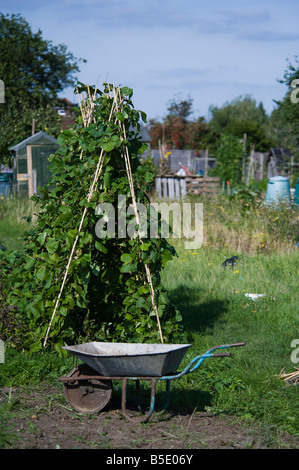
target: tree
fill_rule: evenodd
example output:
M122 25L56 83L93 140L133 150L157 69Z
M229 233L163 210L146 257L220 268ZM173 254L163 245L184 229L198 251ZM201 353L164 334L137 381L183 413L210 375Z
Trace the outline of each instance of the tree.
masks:
M209 132L209 128L202 116L194 120L189 119L192 114L193 99L189 98L188 100L177 100L173 99L168 106L168 113L162 123L152 120L150 123L150 127L149 132L151 137L152 147L158 147L160 141L167 145L168 148L199 150L199 149L204 138Z
M218 147L221 134L232 135L242 139L246 133L247 151L249 151L250 145L254 144L257 151L268 151L274 141L269 136L267 131L268 117L262 103L257 104L255 100L249 96L239 97L232 101L227 103L220 108L214 106L210 108L211 118L208 123L212 130L213 134L211 141L215 146L214 151Z
M284 146L289 148L295 153L298 146L299 124L299 101L298 97L299 83L299 61L296 55L294 59L294 65L288 60L288 66L284 73L283 78L279 82L287 87L286 93L284 97L281 101L276 101L277 108L273 110L270 120L277 136Z
M0 124L1 128L0 147L0 161L7 163L10 157L8 148L31 135L33 118L35 122L35 131L47 129L48 134L57 136L60 130L58 114L53 110L58 94L64 89L75 84L75 76L79 69L79 63L82 59L76 60L63 44L55 45L50 41L42 39L42 32L33 33L27 21L19 15L8 15L0 14L0 77L5 85L5 103L0 104Z
M191 149L196 150L203 149L207 148L207 141L208 143L211 135L211 130L209 126L203 117L200 117L195 120L188 123L186 137L186 149Z
M277 106L272 112L269 118L269 132L274 143L273 146L287 148L293 151L296 147L297 137L298 134L293 127L296 126L296 119L293 124L293 126L289 118L290 110L290 105L294 106L290 101L290 92L280 101L275 101Z

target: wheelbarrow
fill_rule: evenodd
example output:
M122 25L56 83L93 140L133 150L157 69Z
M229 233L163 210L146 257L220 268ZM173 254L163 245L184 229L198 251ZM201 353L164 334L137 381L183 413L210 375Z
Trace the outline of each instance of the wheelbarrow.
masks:
M226 344L213 347L203 354L196 356L180 373L177 369L191 344L175 344L169 345L163 344L120 343L91 342L73 346L67 346L63 348L75 356L83 362L72 370L67 376L60 377L58 380L64 383L64 391L67 401L76 412L86 414L96 413L102 410L110 401L113 389L112 382L116 380L122 381L122 396L121 405L123 416L130 421L147 422L154 411L155 403L156 385L158 381L166 381L166 402L162 411L167 409L170 399L170 384L172 380L178 379L198 369L205 359L215 357L231 357L231 352L214 353L215 350L243 346L247 343ZM140 403L140 381L145 380L151 382L151 394L149 411L137 420L129 416L126 409L127 384L130 379L136 383L136 396L138 408L141 412Z

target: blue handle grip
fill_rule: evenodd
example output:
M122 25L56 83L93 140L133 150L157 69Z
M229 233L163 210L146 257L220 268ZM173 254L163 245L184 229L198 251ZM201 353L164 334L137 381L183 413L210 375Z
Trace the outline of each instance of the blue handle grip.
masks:
M205 353L197 356L193 359L191 361L182 372L178 373L177 375L167 376L163 376L160 380L165 380L176 379L181 377L196 370L202 363L206 358L215 357L230 357L232 353L219 353L213 354L212 352L218 349L222 349L226 348L242 346L246 345L245 341L242 343L238 343L223 345L221 345L213 347Z

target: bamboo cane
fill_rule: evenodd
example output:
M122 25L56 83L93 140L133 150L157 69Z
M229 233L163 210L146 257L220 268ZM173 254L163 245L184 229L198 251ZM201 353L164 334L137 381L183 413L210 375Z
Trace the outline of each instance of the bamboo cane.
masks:
M138 232L141 244L143 242L140 231L140 223L135 194L133 179L132 174L129 153L128 148L129 147L125 146L125 153L123 156L125 161L126 169L130 187L133 203L134 210L138 227ZM145 262L145 268L148 281L150 286L151 292L151 297L152 305L155 311L158 326L161 342L164 343L163 338L161 326L157 306L155 302L155 295L152 280L151 273L148 265ZM121 140L126 139L126 132L124 124L119 121L119 126L121 130L122 128L123 134L123 139L121 136ZM117 92L118 96L121 98L119 86Z
M285 369L284 367L278 376L284 381L287 386L292 384L297 385L299 382L299 370L298 368L294 368L297 370L295 372L287 373L283 373Z
M58 297L56 301L52 315L46 334L43 346L45 348L48 338L49 333L58 307L59 301L61 297L65 284L70 266L73 256L79 237L82 227L87 211L87 207L85 207L82 216L80 223L74 243L71 252L66 268L62 283ZM87 200L89 203L92 196L100 174L102 170L104 159L103 157L104 153L102 148L99 159L97 167L91 187L88 196ZM113 110L116 104L115 98L112 103L109 119L110 122L113 114Z

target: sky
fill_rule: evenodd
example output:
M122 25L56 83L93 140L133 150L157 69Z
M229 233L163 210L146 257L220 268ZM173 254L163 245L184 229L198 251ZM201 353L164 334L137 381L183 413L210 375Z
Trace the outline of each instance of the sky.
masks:
M0 12L4 14L20 14L30 25L33 32L42 31L43 38L52 41L53 45L62 44L77 58L84 58L88 62L80 64L80 72L77 76L81 82L102 88L103 81L133 88L133 101L135 108L144 111L149 119L163 120L170 102L188 99L193 101L193 118L204 116L208 121L210 105L219 107L241 96L250 95L258 103L262 102L269 115L275 106L274 100L281 100L286 92L286 87L278 82L283 76L289 62L294 63L299 50L299 8L296 0L193 0L0 0ZM66 90L60 95L77 104L78 100L72 88Z

